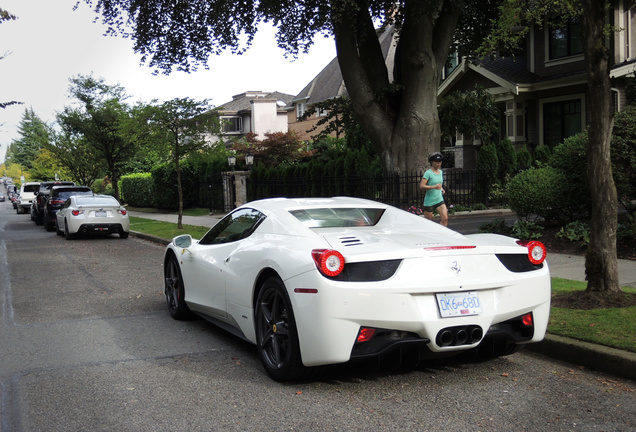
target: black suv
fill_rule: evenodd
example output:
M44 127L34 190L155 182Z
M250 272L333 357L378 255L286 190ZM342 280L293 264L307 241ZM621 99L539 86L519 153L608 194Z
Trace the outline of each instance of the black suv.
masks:
M39 190L36 195L35 199L31 207L31 219L34 220L37 225L42 225L44 222L44 214L46 203L46 201L53 186L75 186L75 183L71 181L48 181L44 182L41 182Z
M54 231L55 229L56 214L70 196L79 195L93 195L91 188L86 186L53 186L51 189L45 204L44 214L43 218L44 226L47 231Z

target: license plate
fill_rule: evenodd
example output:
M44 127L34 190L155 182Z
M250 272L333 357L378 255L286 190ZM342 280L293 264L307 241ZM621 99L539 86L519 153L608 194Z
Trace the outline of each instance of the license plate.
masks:
M107 217L107 212L105 211L96 211L95 213L95 217Z
M464 316L477 315L483 312L478 292L474 291L469 292L453 293L446 293L436 294L437 301L440 313L443 318L448 317Z

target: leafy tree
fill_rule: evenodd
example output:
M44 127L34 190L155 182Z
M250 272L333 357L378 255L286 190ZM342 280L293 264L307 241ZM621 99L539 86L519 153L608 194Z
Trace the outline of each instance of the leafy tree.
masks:
M62 132L54 135L54 139L45 148L54 155L59 165L63 167L68 173L70 179L82 185L92 186L95 180L101 176L105 170L105 167L96 148L90 144L84 136L71 133L73 132L63 130Z
M477 87L472 90L464 92L455 92L440 99L439 113L441 132L444 140L452 140L457 132L469 137L473 136L478 137L486 144L492 143L492 137L497 134L499 126L498 111L493 97L484 87Z
M36 157L33 162L33 166L30 172L32 180L43 181L51 181L56 179L56 174L59 179L68 179L67 174L63 166L60 165L56 157L50 151L45 148L41 148L37 153Z
M32 108L24 110L23 115L18 127L20 138L13 141L8 148L6 157L9 162L19 164L24 168L28 170L33 168L33 162L37 157L38 151L43 148L49 143L51 132L49 126L36 115Z
M176 98L158 105L150 106L146 109L149 127L153 134L164 138L170 145L170 151L176 171L179 202L178 229L183 229L182 222L184 197L183 193L180 162L187 155L204 149L208 144L205 138L206 133L220 133L220 125L217 117L209 115L210 108L207 100L201 101L196 101L189 98Z
M614 111L610 77L610 50L605 43L607 34L613 31L605 25L610 4L605 0L509 0L502 5L500 18L496 29L484 45L484 52L493 52L498 49L518 46L529 31L532 24L547 24L562 25L571 18L581 19L581 36L587 79L589 100L594 101L588 106L589 122L587 156L587 174L592 202L592 214L590 228L590 241L586 254L586 264L587 292L611 294L621 292L618 276L618 265L616 247L618 204L616 187L613 179L610 152L610 141L612 132Z
M128 96L120 85L106 85L104 78L96 79L91 76L79 76L70 79L71 84L69 88L70 94L79 101L79 107L65 107L63 111L57 115L58 123L70 133L81 135L96 151L105 162L107 170L111 178L115 197L119 200L119 189L118 182L120 175L120 169L119 164L127 160L135 151L135 144L126 134L122 133L122 126L128 118L130 108L123 102Z
M236 142L233 148L238 152L242 154L250 153L254 155L255 163L263 164L268 167L297 162L310 156L313 152L306 150L306 144L301 141L294 132L274 132L270 133L265 133L265 140L258 140L256 134L252 133L246 134L245 140Z
M457 41L464 50L490 30L493 14L502 0L404 0L396 2L383 0L352 1L346 0L303 0L291 1L265 0L257 2L192 0L187 2L118 0L86 0L101 15L111 34L128 33L135 41L135 49L150 66L168 73L174 68L187 72L207 63L210 56L226 49L240 53L251 44L260 21L270 21L278 26L277 44L294 56L309 49L315 36L321 34L334 36L340 69L357 118L381 159L386 173L408 172L426 166L428 153L441 147L437 110L437 90L452 42ZM375 29L375 23L381 23L383 30L397 34L387 62ZM246 44L241 43L241 35L246 35Z

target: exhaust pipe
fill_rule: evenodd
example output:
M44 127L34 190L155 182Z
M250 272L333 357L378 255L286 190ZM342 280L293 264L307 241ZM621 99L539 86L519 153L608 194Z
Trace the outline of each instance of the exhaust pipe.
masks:
M453 340L453 335L451 331L449 330L443 330L438 334L437 339L437 344L441 346L449 346L452 344Z
M474 327L470 333L470 340L472 344L481 340L483 336L483 330L479 327Z
M468 326L463 326L451 327L440 330L437 335L436 340L437 345L441 347L469 345L479 342L483 336L483 331L481 327L476 325L472 325Z

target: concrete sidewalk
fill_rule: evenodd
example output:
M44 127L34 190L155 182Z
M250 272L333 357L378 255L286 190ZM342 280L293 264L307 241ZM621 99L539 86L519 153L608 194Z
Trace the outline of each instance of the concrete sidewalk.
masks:
M563 337L547 334L544 341L540 343L527 345L527 349L558 359L597 370L636 380L636 353L629 352ZM579 281L585 281L585 256L552 253L548 252L547 262L550 268L550 276ZM626 260L618 260L619 278L621 286L636 287L636 261ZM183 216L182 223L186 225L213 227L224 215L207 215L205 216ZM177 215L172 214L150 213L134 211L128 211L130 216L163 221L177 223ZM165 244L167 241L131 231L132 235Z

